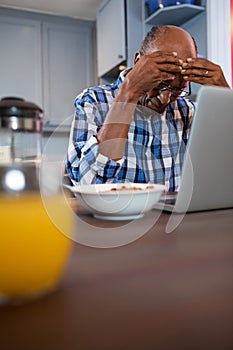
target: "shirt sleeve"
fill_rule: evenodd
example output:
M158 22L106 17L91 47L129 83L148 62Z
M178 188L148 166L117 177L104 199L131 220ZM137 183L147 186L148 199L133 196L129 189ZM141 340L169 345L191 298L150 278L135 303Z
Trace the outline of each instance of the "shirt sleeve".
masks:
M75 102L76 112L72 123L69 143L66 167L68 175L72 181L81 184L101 183L112 182L114 178L118 173L124 160L115 161L105 156L99 152L98 142L96 136L99 129L102 125L108 108L107 104L103 104L97 103L89 97L90 100L77 98Z

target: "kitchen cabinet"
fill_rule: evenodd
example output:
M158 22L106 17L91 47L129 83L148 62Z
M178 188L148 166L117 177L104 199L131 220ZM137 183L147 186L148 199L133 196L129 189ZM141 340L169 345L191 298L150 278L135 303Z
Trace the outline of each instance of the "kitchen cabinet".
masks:
M125 16L125 0L108 0L103 2L102 2L97 12L97 40L98 44L97 46L98 68L98 76L102 76L116 66L122 63L126 60L126 53Z
M92 32L89 26L83 24L81 28L75 24L64 24L45 21L43 24L43 63L43 105L46 112L46 118L49 124L56 124L60 122L66 123L66 119L71 116L74 112L73 102L76 96L85 88L93 84L93 59L94 55L92 43Z
M115 79L119 73L119 65L132 65L135 51L139 49L141 41L143 37L142 9L141 4L141 0L103 0L101 3L97 11L97 68L98 66L97 73L99 78Z
M86 21L57 16L41 14L25 11L4 9L0 8L0 44L2 48L0 58L0 74L1 78L0 91L0 98L7 96L17 96L36 103L44 110L44 123L45 127L54 126L65 122L66 118L74 114L74 108L73 103L75 96L88 86L96 83L96 58L94 42L95 25L95 21Z
M0 74L1 78L0 91L0 98L11 96L15 96L22 97L41 106L42 102L42 76L41 55L40 22L27 18L23 19L10 16L4 16L0 14L0 44L1 48L0 63Z

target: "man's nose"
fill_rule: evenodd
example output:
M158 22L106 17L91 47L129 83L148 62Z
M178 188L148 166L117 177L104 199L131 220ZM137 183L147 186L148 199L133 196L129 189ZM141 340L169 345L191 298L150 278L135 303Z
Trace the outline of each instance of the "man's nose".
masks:
M163 104L168 104L170 102L171 96L171 91L168 89L163 91L156 97L160 100L160 102Z

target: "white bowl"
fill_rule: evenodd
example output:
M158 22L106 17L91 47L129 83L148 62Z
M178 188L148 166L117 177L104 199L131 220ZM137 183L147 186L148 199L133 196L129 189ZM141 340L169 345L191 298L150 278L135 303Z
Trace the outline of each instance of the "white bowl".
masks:
M152 209L161 196L165 189L165 186L156 184L130 183L119 183L115 184L95 184L78 186L78 185L74 186L72 190L82 203L96 218L108 220L129 220L143 217L145 213Z

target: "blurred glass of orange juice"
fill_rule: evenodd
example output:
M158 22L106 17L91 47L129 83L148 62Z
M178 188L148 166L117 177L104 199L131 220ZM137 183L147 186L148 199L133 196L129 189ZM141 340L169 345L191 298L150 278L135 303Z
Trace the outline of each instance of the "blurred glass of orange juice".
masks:
M26 192L20 195L9 195L1 194L0 201L0 220L1 224L0 243L0 298L3 302L4 300L17 301L36 297L56 288L64 270L72 245L72 240L62 233L59 226L59 219L62 223L62 230L67 234L72 233L72 214L62 194L52 195L47 198L45 207L39 192ZM52 217L57 218L58 222L53 223L48 213L52 210Z

